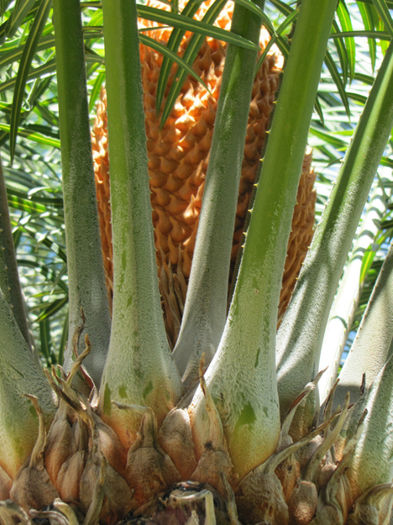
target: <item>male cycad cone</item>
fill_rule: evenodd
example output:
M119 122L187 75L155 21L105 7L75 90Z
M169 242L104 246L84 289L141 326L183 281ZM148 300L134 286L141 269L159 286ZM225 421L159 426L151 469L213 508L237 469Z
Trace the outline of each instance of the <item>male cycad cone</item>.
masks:
M140 44L151 197L160 287L168 336L173 345L176 341L182 313L197 229L222 74L225 60L226 44L207 37L192 67L210 90L190 76L185 81L165 125L160 127L161 116L156 112L156 94L162 56L150 47ZM255 184L259 172L264 145L280 77L282 58L277 50L266 56L255 77L249 115L232 250L232 278L234 272ZM279 320L287 306L300 268L313 234L315 200L316 196L313 187L315 175L311 168L311 153L305 156L289 242L279 309ZM102 243L108 290L112 292L112 255L110 211L109 165L106 114L106 93L103 89L97 109L97 115L92 134L94 164ZM229 4L220 14L216 22L221 28L230 29L233 5ZM170 29L147 31L150 37L166 44L170 35ZM262 28L260 42L261 54L269 41L268 32ZM192 34L186 33L181 43L180 56L186 50ZM200 8L196 16L201 19L205 9ZM142 25L149 28L152 23L143 21Z
M234 466L223 425L225 414L219 413L200 366L200 383L205 399L206 417L209 423L209 437L198 450L198 431L183 399L159 423L152 407L114 403L120 411L129 410L141 417L136 439L128 447L102 417L94 389L88 399L74 389L73 380L83 359L82 353L67 376L60 366L47 376L58 401L57 411L50 425L46 424L44 408L35 396L28 396L39 421L38 437L29 458L21 457L19 469L12 469L5 453L0 466L0 523L29 525L33 522L57 524L130 524L147 523L159 525L209 524L322 525L388 525L390 521L393 487L373 466L374 477L368 472L362 477L365 464L373 462L372 449L367 441L381 443L370 433L358 434L362 424L374 427L381 419L373 402L382 384L387 386L390 395L393 359L389 360L369 397L350 407L348 398L343 408L333 413L331 398L321 413L316 427L296 426L303 431L295 438L292 422L303 418L304 405L315 390L317 379L307 385L294 401L283 421L277 447L263 463L241 474ZM160 129L154 101L160 56L141 45L152 200L158 264L168 332L175 338L189 273L225 49L221 44L208 40L200 52L195 68L210 88L212 96L193 80L187 81L164 128ZM278 79L277 59L270 55L257 75L250 110L232 258L233 272L259 163ZM284 309L312 233L314 203L313 180L308 153L305 160L292 227L279 313ZM110 289L111 246L105 101L104 92L95 126L94 145L102 233ZM366 441L367 462L362 461L357 446ZM231 17L225 10L219 22L225 26ZM168 33L163 29L151 34L167 40ZM244 413L248 420L255 412L246 405ZM91 344L86 336L86 354ZM386 435L393 425L385 425ZM245 440L243 450L251 447Z

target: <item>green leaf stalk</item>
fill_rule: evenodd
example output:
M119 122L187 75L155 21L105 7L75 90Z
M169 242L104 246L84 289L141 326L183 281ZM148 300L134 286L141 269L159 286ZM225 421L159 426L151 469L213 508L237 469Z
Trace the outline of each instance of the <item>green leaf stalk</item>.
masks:
M322 345L319 369L325 371L318 383L319 396L322 402L326 399L337 378L339 367L344 349L360 299L361 291L363 287L361 276L364 255L367 249L372 246L374 239L378 232L383 214L387 212L388 198L386 194L387 178L377 176L374 180L372 190L362 218L361 224L357 231L353 248L349 259L344 269L343 275L329 315L329 320L326 328ZM341 405L344 400L345 393L349 388L342 388L343 382L341 378L337 389L343 391L344 396L341 400ZM385 360L378 369L382 367Z
M26 340L22 334L4 294L0 291L0 421L0 465L13 479L33 448L38 430L38 418L30 402L24 395L31 394L36 396L44 414L48 418L53 417L54 407L51 390L45 377L39 360L31 350Z
M356 497L376 485L386 483L391 484L393 473L392 457L393 453L393 435L392 431L393 419L393 353L391 344L388 351L389 359L385 365L376 377L367 397L365 408L367 412L360 435L351 458L348 471L348 476L350 480L352 495Z
M2 166L0 161L0 289L4 295L4 298L11 308L23 337L30 347L31 341L26 314L26 310L24 300L20 283L10 221L8 206L7 194Z
M360 392L363 381L363 374L365 374L364 386L369 389L383 366L390 357L393 332L393 245L391 245L387 256L382 267L356 336L348 356L339 375L340 380L337 390L336 397L338 404L348 390L352 393L352 403L360 396Z
M114 278L113 317L109 352L104 371L100 390L101 402L100 408L104 418L109 421L119 433L122 441L130 445L135 438L140 421L140 415L113 406L111 401L152 407L160 422L175 404L181 392L180 378L171 356L164 326L159 295L147 166L146 142L142 96L137 25L137 13L135 3L123 0L114 3L109 0L104 0L103 5L106 61L109 134L109 150L111 166L111 194Z
M265 460L275 450L280 428L275 366L275 344L278 304L287 245L310 121L326 46L336 2L331 0L321 1L317 13L313 1L306 0L302 3L274 117L256 196L236 285L223 335L214 358L206 373L206 382L220 413L235 469L241 476ZM195 395L190 409L196 436L204 436L207 420L204 408L204 399L200 387ZM201 447L202 437L196 445ZM284 144L286 155L282 155Z
M86 365L95 382L99 383L108 349L111 324L101 251L94 180L86 86L84 49L79 0L54 0L53 5L58 86L64 205L66 232L67 259L69 282L69 339L65 359L65 367L68 371L72 366L74 346L74 334L81 330L79 353L83 350L84 333L88 334L91 341L92 350L86 361Z
M277 336L277 361L278 385L282 414L284 415L305 384L316 374L323 337L334 295L364 206L374 177L392 128L393 122L393 44L388 49L369 96L342 167L339 176L321 220L317 228L310 248L304 263L290 304L285 314ZM304 367L306 361L310 366Z
M205 354L206 364L210 363L221 337L226 317L230 258L232 243L239 183L243 157L249 108L257 58L257 47L252 51L229 45L227 51L216 117L197 235L180 332L174 351L175 360L186 385L197 381L200 357ZM235 6L231 30L258 44L260 31L260 19L242 7Z

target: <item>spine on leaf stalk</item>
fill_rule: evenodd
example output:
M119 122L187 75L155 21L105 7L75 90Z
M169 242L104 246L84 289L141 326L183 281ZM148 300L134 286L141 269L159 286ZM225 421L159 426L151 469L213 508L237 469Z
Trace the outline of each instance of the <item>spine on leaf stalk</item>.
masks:
M100 393L102 415L118 433L123 442L129 446L135 438L140 416L113 406L112 401L140 405L146 405L154 409L159 422L176 403L181 391L180 378L171 356L165 332L159 296L149 188L138 40L136 4L132 1L121 1L114 3L109 0L104 0L103 4L109 126L109 144L111 163L111 190L114 274L113 317L109 351L103 375Z
M238 473L242 475L266 459L275 449L279 433L279 411L275 367L275 337L279 296L287 244L309 126L327 41L336 5L336 0L322 0L316 12L313 0L304 0L301 5L294 37L286 67L259 182L235 290L223 335L215 356L206 373L206 382L219 409L233 462ZM191 416L199 449L203 448L208 424L204 408L204 395L198 388L190 408ZM282 154L282 144L286 145L289 156Z

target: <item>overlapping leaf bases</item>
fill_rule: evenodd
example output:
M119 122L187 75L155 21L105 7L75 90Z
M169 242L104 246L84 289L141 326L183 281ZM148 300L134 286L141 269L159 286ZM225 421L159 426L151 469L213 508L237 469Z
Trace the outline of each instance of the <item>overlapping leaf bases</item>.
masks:
M156 112L156 95L162 55L146 45L140 44L151 196L160 287L168 336L171 342L175 342L179 328L192 258L215 118L227 44L207 37L192 67L210 90L189 76L186 80L164 126L160 127L161 116ZM253 188L258 176L264 146L280 78L282 58L277 49L267 55L255 78L250 108L232 250L232 274L233 278L253 193ZM313 187L315 175L311 168L311 153L306 153L289 242L279 312L280 318L289 301L297 275L312 237L314 221L315 194ZM109 167L106 114L106 95L103 89L92 136L95 175L104 260L108 290L112 294L112 256L110 212ZM230 4L219 15L215 23L226 30L230 28L232 9ZM167 44L171 32L168 28L147 31L148 36ZM260 40L261 54L269 41L267 30L262 30ZM186 33L181 42L180 55L184 54L192 35ZM203 3L196 15L200 20L208 7ZM141 27L157 27L155 23L140 20ZM173 80L174 68L167 92Z
M351 460L365 415L363 398L354 406L350 406L348 397L344 407L332 412L332 396L320 414L319 424L295 437L292 431L294 421L302 412L302 406L315 390L320 374L301 392L283 421L277 448L273 454L241 479L234 472L220 418L202 375L199 380L205 395L211 435L201 456L196 458L192 435L192 427L187 409L175 408L169 412L159 429L153 410L145 407L118 404L121 409L141 412L142 417L137 439L127 451L115 433L97 414L95 395L88 401L71 387L72 380L89 348L89 342L68 376L60 368L47 376L58 398L58 410L48 431L37 398L30 396L40 421L38 437L32 453L11 484L1 482L0 523L31 525L35 523L138 525L144 523L167 525L213 523L236 525L252 523L276 525L389 525L393 487L390 483L372 486L365 490L360 487Z

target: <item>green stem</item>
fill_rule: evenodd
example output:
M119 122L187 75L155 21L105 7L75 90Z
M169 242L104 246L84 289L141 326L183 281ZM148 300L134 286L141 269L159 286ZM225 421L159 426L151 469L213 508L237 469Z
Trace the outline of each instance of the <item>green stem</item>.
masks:
M384 367L376 377L369 393L364 407L367 412L359 438L352 456L348 471L352 492L352 497L356 498L369 488L382 483L391 483L392 475L393 435L392 431L393 423L393 345L391 344L389 350L390 358Z
M54 0L53 4L55 35L59 106L62 163L68 273L69 279L69 341L65 359L65 366L68 371L72 365L73 353L72 343L75 333L83 324L83 333L88 333L92 346L92 351L86 360L87 368L97 383L100 379L109 343L110 327L110 317L101 251L95 192L85 73L84 49L79 0ZM83 334L80 340L82 346L84 339ZM79 352L84 349L81 345Z
M315 375L320 356L320 351L330 310L341 274L374 177L393 125L393 44L390 44L367 101L337 181L315 235L298 280L295 291L278 333L278 371L279 393L282 413L283 415L306 383Z
M114 278L113 317L109 352L101 386L101 412L119 432L120 437L128 446L135 437L141 416L133 416L131 412L112 407L111 401L152 407L160 421L174 405L180 393L181 387L178 372L170 354L163 321L159 294L148 175L146 142L140 66L136 7L134 1L122 0L115 2L104 0L103 4L107 86L109 146L111 169L111 192Z
M178 339L174 351L176 362L186 384L198 379L199 360L204 352L207 365L214 355L224 327L226 317L230 260L239 184L243 157L251 93L254 80L261 21L255 15L245 8L235 5L231 30L257 44L254 51L246 50L234 45L228 45L214 129L197 235L182 322Z
M0 439L0 464L13 479L32 450L37 436L38 423L36 414L25 394L31 394L36 396L45 415L49 417L53 415L54 409L51 390L38 360L29 347L19 328L12 311L7 302L4 295L0 290Z
M393 244L391 244L388 254L382 267L356 336L348 356L340 373L340 381L336 391L335 402L340 403L345 396L347 391L351 391L351 401L354 402L359 397L364 373L366 388L370 388L375 378L388 359L393 335Z
M0 160L0 289L3 291L5 299L11 308L22 334L26 341L30 347L31 341L28 326L25 305L19 279L17 264L8 207L7 193L5 183L2 166Z
M322 0L316 12L314 0L304 0L301 5L294 37L285 71L253 209L238 277L226 325L218 350L206 374L206 381L220 412L235 468L241 476L266 459L275 449L279 434L279 412L275 370L275 338L279 296L288 240L308 131L327 41L336 4L335 0ZM206 416L203 409L204 401L199 389L194 397L191 412L196 434L205 435ZM198 446L203 446L203 437Z
M359 302L363 285L361 275L364 255L368 248L372 246L374 239L378 232L383 215L387 213L387 208L389 197L386 193L388 181L377 176L374 180L373 187L369 200L364 211L360 228L356 234L355 241L350 258L344 270L342 278L329 315L329 320L326 328L322 345L319 366L320 371L326 369L318 383L319 396L322 402L327 398L337 378L340 363L345 344L347 340ZM342 391L344 395L340 399L339 404L343 405L345 398L344 392L349 388L342 389L343 382L341 378L334 397L337 403L338 399L337 391ZM378 368L378 373L385 362L385 358ZM360 388L360 381L357 386Z

